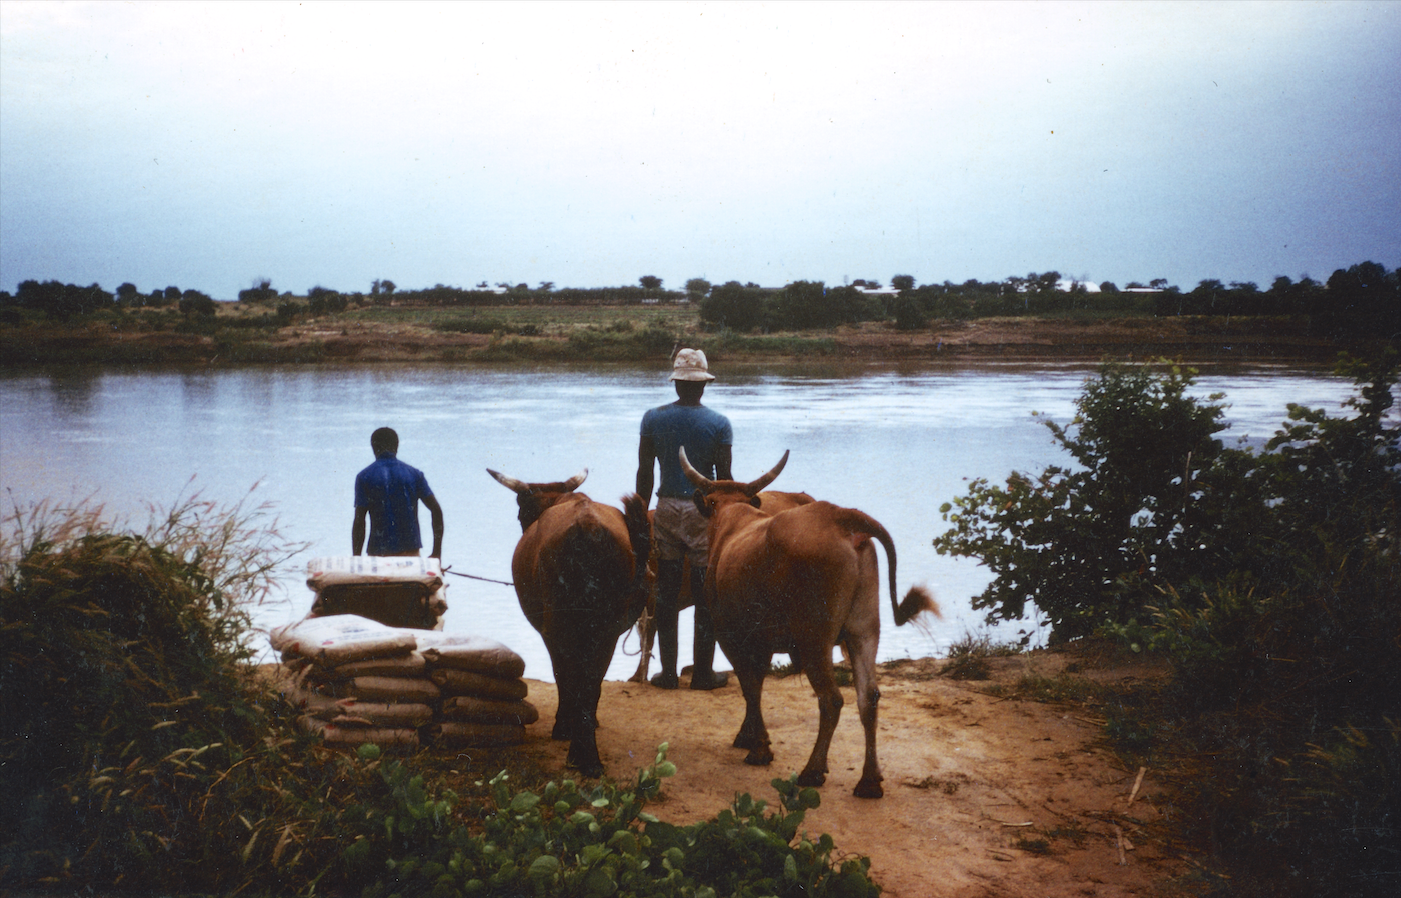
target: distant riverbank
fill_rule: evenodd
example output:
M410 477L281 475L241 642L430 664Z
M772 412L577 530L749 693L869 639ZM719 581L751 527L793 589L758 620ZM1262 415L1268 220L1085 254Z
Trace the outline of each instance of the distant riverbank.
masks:
M1309 334L1304 319L1272 317L983 318L966 321L935 321L922 329L903 331L886 322L845 325L831 330L762 334L703 331L694 311L630 307L488 307L469 311L428 308L378 309L364 313L350 312L281 324L239 309L196 321L146 316L71 323L23 322L0 327L0 367L13 370L55 365L156 366L416 362L492 362L643 361L666 358L676 340L705 349L714 361L927 362L1178 358L1191 363L1313 363L1330 361L1343 346Z

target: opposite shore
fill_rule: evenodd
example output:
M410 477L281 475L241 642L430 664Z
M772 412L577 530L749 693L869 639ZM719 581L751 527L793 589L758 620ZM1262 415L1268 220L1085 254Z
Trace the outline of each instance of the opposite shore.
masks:
M472 310L398 309L371 315L339 314L263 328L238 327L239 315L223 315L198 327L153 327L127 322L34 323L0 328L0 368L11 370L74 364L130 366L437 362L458 363L562 362L581 361L638 362L666 357L675 341L704 349L713 361L743 362L898 363L934 364L995 361L1074 361L1176 359L1192 364L1328 364L1343 350L1358 347L1310 334L1307 319L1271 317L984 318L965 321L937 320L918 330L899 330L889 323L869 322L821 330L756 335L703 331L694 313L646 313L633 306L525 310L514 308Z

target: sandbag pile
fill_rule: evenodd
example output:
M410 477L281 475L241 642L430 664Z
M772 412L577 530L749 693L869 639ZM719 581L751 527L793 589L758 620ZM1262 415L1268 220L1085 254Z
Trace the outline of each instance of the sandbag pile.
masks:
M528 688L523 679L525 664L519 655L498 642L478 636L426 634L419 644L432 682L441 690L442 696L436 736L449 746L472 746L516 744L525 739L525 727L539 719L538 710L526 700Z
M514 744L524 740L525 726L538 719L538 711L527 700L523 658L502 644L484 637L389 627L355 614L309 618L274 630L269 638L293 676L286 696L301 713L299 724L306 730L320 735L327 744L349 747L367 743L410 750L437 740L453 747Z

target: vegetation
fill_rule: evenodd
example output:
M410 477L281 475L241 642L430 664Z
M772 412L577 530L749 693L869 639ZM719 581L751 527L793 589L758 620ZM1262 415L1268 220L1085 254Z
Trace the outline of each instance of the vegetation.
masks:
M674 770L664 746L634 784L551 782L512 791L507 773L487 774L485 765L513 760L504 750L451 758L452 772L429 750L408 759L383 757L373 745L347 757L297 730L271 679L250 666L248 609L265 591L271 569L299 549L282 541L264 508L218 509L196 497L157 514L142 533L121 532L102 521L100 510L36 508L7 519L0 554L6 561L0 588L0 780L13 813L0 846L0 888L104 893L450 895L511 896L875 896L865 858L838 858L830 836L811 838L799 831L806 811L819 803L818 792L777 779L778 809L743 794L715 818L684 826L663 823L645 810ZM444 783L444 773L481 776L460 796ZM537 771L524 769L525 782L544 781Z
M1401 858L1401 610L1395 596L1401 572L1401 427L1388 414L1400 364L1394 351L1368 363L1344 356L1337 369L1358 384L1348 418L1291 405L1288 424L1257 453L1219 443L1220 396L1199 401L1185 394L1192 374L1170 365L1155 371L1108 365L1087 385L1070 427L1047 426L1080 466L1049 468L1037 477L1014 473L1002 487L979 481L943 511L954 527L934 541L940 552L979 557L995 571L994 583L974 602L993 618L1022 619L1033 601L1062 641L1096 632L1114 635L1135 651L1161 651L1174 663L1173 683L1152 703L1111 721L1120 737L1145 750L1155 737L1191 758L1194 833L1235 863L1252 857L1260 866L1233 887L1234 894L1394 895Z

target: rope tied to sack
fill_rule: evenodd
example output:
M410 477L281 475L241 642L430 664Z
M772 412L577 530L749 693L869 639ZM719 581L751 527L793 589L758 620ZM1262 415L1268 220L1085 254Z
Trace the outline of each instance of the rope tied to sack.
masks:
M443 567L442 572L456 576L486 582L493 583L510 587L515 586L511 581L503 581L454 571L447 567Z

